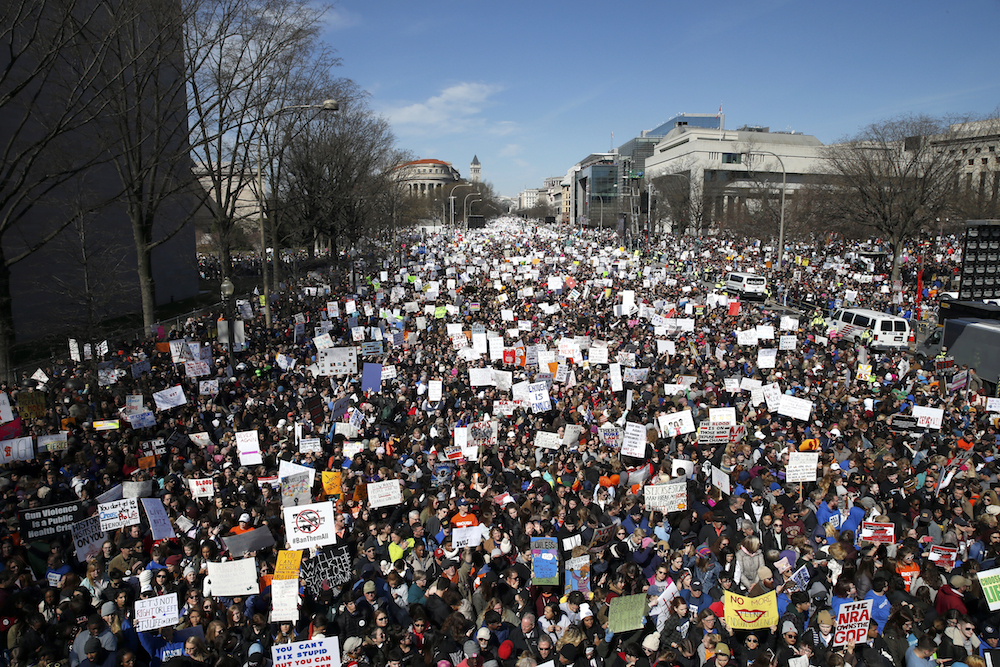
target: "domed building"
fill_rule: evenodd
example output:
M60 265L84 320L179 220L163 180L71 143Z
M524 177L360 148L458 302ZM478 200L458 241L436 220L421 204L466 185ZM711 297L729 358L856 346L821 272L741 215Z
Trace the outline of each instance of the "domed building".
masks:
M435 159L419 159L404 164L399 167L399 179L403 186L407 195L420 196L429 196L444 195L445 187L458 182L462 180L459 171L449 163Z

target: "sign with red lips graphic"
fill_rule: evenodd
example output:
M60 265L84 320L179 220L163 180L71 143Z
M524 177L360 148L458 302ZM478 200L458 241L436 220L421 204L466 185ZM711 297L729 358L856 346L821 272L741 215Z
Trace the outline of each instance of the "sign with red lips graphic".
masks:
M725 619L730 628L736 630L754 630L771 627L777 624L779 619L777 608L776 593L772 591L762 596L754 597L742 596L727 592L724 599Z

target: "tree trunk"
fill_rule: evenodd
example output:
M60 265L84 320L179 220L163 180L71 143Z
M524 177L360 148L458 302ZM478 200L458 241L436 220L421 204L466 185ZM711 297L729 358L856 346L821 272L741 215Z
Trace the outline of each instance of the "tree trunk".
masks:
M153 275L150 242L146 231L152 229L152 224L146 224L146 221L139 219L136 215L132 215L133 225L133 232L137 261L136 269L138 276L142 307L143 325L148 335L149 329L155 322L155 281Z
M274 258L272 272L272 292L279 292L279 285L285 272L280 260L279 234L276 224L271 224L269 229L270 235L270 244L273 250L273 256Z
M0 380L13 382L17 379L13 377L12 349L15 342L15 333L12 306L11 283L11 272L5 261L2 245L0 245Z
M892 253L892 264L890 280L895 281L900 279L900 256L903 244L900 240L899 242L890 242Z
M219 255L221 279L230 278L232 274L230 241L228 233L221 221L218 225L219 233Z
M155 282L152 270L151 250L146 244L137 247L137 271L139 279L139 285L141 296L143 324L149 334L149 329L155 322Z

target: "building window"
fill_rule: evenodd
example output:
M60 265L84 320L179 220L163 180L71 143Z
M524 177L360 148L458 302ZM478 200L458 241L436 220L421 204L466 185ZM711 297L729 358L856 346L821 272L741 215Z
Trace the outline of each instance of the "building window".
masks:
M974 159L969 159L968 162L969 166L974 165Z
M738 153L724 153L722 157L722 162L725 164L742 164L742 154Z

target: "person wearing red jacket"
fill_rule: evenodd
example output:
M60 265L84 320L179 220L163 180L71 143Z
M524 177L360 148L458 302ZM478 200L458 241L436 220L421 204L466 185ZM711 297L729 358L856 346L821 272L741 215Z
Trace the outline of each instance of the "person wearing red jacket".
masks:
M946 584L941 586L935 599L935 608L938 614L943 616L948 611L952 609L958 610L960 614L965 615L968 613L964 598L964 594L972 587L972 582L968 579L959 575L953 575L950 580L950 585Z

